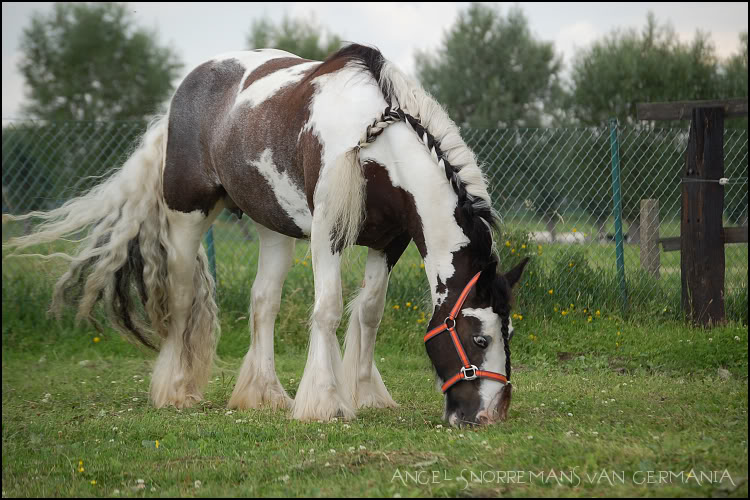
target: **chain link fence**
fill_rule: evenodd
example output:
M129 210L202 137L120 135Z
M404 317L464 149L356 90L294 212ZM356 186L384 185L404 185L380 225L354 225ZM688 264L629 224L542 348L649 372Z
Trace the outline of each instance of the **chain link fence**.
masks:
M560 300L581 296L582 268L595 278L587 290L589 304L617 295L615 254L614 205L612 193L612 146L608 127L584 128L483 130L472 128L461 133L480 161L489 181L489 191L503 223L498 245L501 255L512 261L522 255L534 256L534 269L546 279L531 280L530 286L556 293ZM2 136L2 177L3 213L19 214L34 210L49 210L98 183L104 173L123 162L146 127L134 122L81 122L47 123L24 121L4 121ZM680 251L665 252L660 245L659 266L656 272L644 270L640 253L640 200L658 200L659 238L680 236L681 178L688 138L688 129L657 129L645 128L618 128L621 173L625 268L629 297L632 303L665 302L665 307L679 308L680 280ZM725 133L725 176L731 179L725 189L724 226L747 226L748 213L747 158L747 129L727 129ZM231 243L231 256L222 250L218 255L219 273L242 274L257 261L256 237L252 222L245 217L240 220L226 211L214 223L216 246ZM748 250L746 244L726 245L726 295L747 318ZM31 230L28 224L3 222L3 239ZM3 279L22 270L18 261L3 261ZM230 281L249 290L249 282ZM227 281L220 280L220 289Z

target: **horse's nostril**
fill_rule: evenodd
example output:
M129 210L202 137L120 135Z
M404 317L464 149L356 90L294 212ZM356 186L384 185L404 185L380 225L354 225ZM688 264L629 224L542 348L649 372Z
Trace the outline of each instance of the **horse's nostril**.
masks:
M488 425L490 422L490 420L488 416L486 415L480 415L478 419L480 425Z

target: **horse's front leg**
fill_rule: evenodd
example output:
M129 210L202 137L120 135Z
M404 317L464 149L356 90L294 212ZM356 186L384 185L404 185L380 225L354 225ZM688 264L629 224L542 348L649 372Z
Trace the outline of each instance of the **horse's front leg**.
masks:
M311 247L315 288L315 302L311 318L311 327L309 348L307 362L293 405L293 418L301 420L328 420L334 417L353 418L355 414L349 397L342 384L341 355L336 333L343 311L343 306L340 270L341 253L332 250L331 225L323 217L324 209L317 209L314 215L311 233Z

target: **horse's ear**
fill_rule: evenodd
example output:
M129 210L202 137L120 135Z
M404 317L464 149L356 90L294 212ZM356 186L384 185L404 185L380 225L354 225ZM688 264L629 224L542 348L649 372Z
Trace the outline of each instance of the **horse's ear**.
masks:
M529 260L529 258L527 257L507 273L505 274L505 278L512 289L519 281L523 272L523 271Z
M496 259L492 259L489 263L485 265L481 272L481 274L477 283L477 288L479 293L486 294L490 294L496 277L497 261Z

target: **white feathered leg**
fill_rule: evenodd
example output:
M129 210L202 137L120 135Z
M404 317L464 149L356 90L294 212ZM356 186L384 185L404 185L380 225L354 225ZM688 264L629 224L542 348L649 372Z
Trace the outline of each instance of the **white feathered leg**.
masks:
M355 407L394 407L398 406L387 391L374 361L374 349L377 332L383 314L389 275L386 258L384 252L369 249L365 272L364 286L351 304L351 313L345 341L344 368L344 378Z
M340 348L336 335L336 330L343 312L342 289L340 275L340 253L332 251L331 234L331 225L325 222L323 215L325 207L318 207L314 213L311 235L311 244L315 289L315 302L311 318L311 326L310 341L307 362L293 406L293 418L301 420L328 420L334 417L352 418L355 414L349 396L342 385L342 372Z
M270 230L256 223L257 230L260 237L260 251L257 274L252 287L250 314L251 346L243 361L228 407L244 409L268 406L278 409L290 407L292 402L278 379L275 369L274 350L274 323L280 307L282 287L291 265L296 240Z

